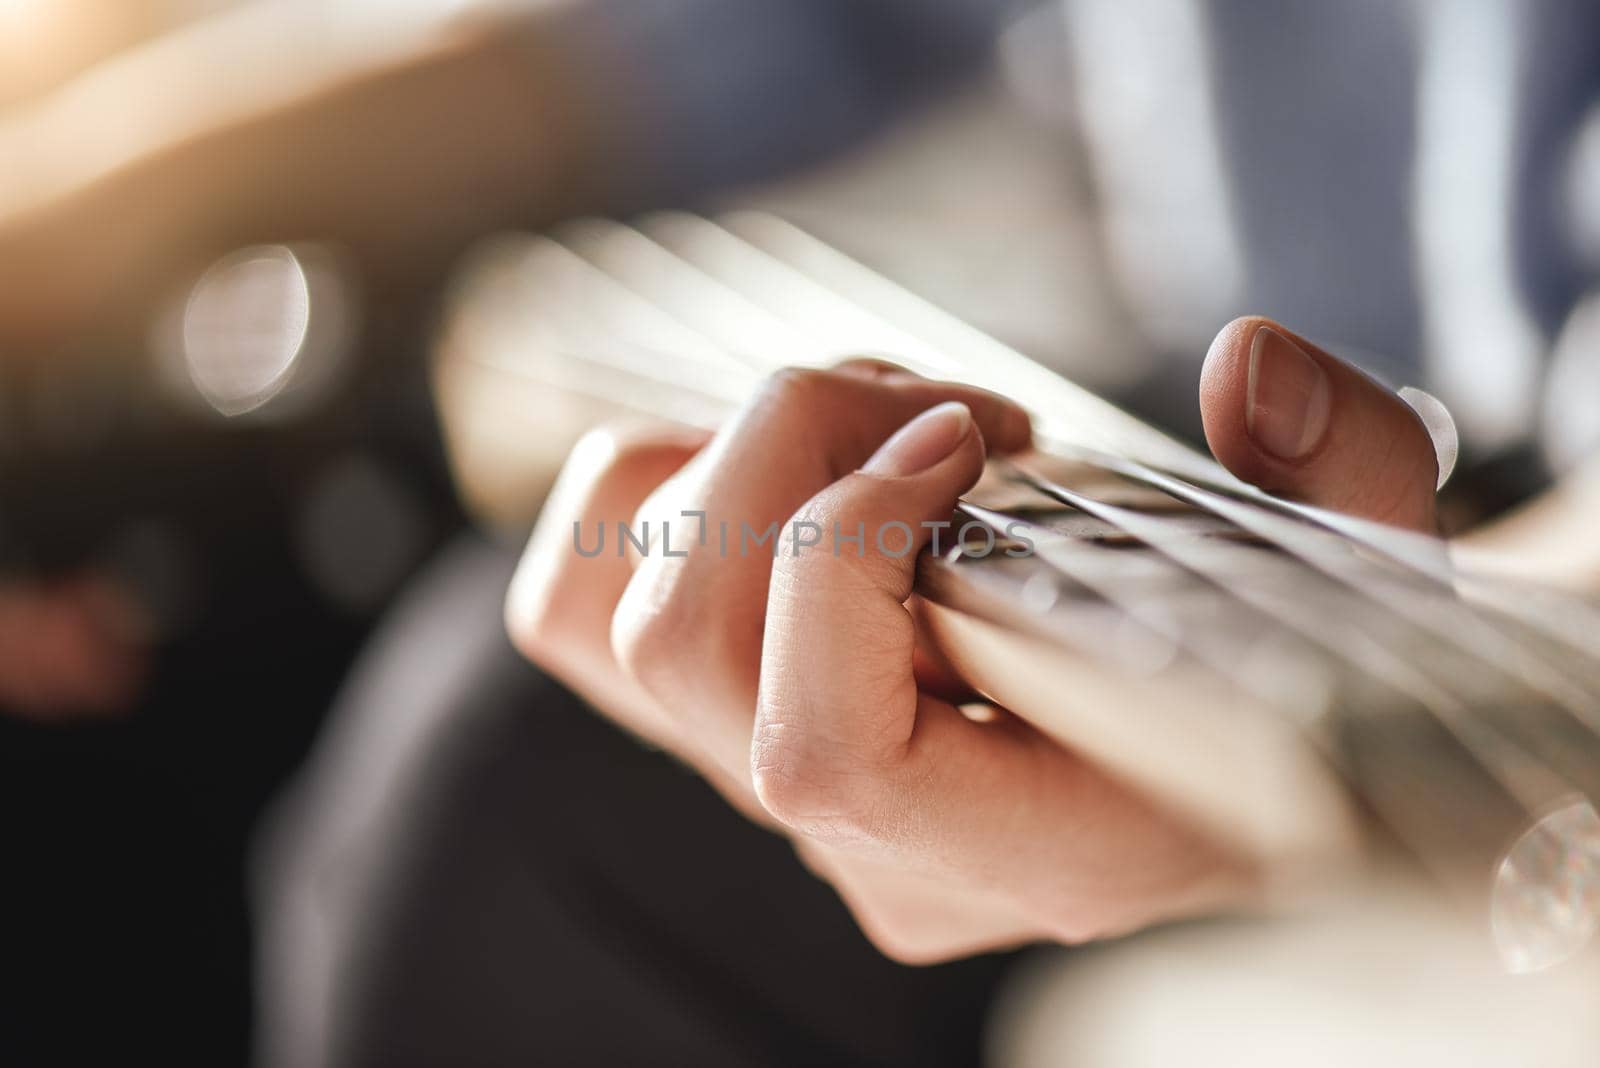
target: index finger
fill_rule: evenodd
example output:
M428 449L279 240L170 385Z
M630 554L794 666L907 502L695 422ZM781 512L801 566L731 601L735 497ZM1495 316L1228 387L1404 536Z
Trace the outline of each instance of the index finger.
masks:
M859 361L831 371L787 371L775 376L677 480L665 519L675 526L696 515L701 537L671 553L651 552L641 560L618 609L612 638L618 661L663 704L695 719L695 729L725 761L729 772L747 778L751 724L760 667L762 634L775 556L794 551L799 528L783 525L809 497L861 464L892 432L914 416L949 400L965 404L975 444L980 435L999 449L1019 449L1030 440L1029 419L1020 408L997 395L968 386L927 380L876 361ZM641 522L662 530L662 515L641 515Z

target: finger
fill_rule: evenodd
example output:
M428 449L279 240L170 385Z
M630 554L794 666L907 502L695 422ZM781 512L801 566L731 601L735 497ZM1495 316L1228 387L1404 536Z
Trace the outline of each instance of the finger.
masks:
M709 435L669 426L602 427L584 436L573 449L545 505L509 588L505 611L508 633L518 650L610 714L660 745L670 743L671 726L642 692L625 678L612 657L609 636L613 613L633 571L614 543L598 544L599 531L615 531L617 521L630 518L649 494L693 457Z
M914 672L917 639L915 623L906 605L914 582L916 554L932 534L926 524L948 518L958 495L975 484L984 464L984 448L969 410L955 402L924 412L885 443L860 471L823 491L798 514L801 521L861 533L861 544L843 552L822 549L783 557L775 564L767 610L754 754L758 793L781 789L794 759L819 772L832 767L844 776L896 762L904 753L914 728L919 694ZM857 710L868 705L883 710L864 726ZM837 695L842 701L812 699L816 694Z
M758 799L783 825L828 845L1017 891L1034 921L1060 938L1081 939L1123 930L1162 915L1198 908L1236 894L1244 877L1227 857L1091 766L1012 717L973 723L949 703L918 690L913 673L916 628L905 604L914 582L915 552L881 551L874 532L895 523L917 526L948 517L955 498L978 478L983 460L983 445L959 406L927 412L891 439L864 467L811 499L800 514L819 525L866 529L865 552L817 551L779 558L772 578L751 759L751 776ZM1031 837L1025 850L1008 830L1020 822L1057 831Z
M1206 438L1216 458L1236 475L1269 491L1324 507L1430 533L1435 529L1436 454L1431 438L1416 413L1397 396L1347 364L1270 320L1250 316L1233 321L1219 333L1208 353L1201 377L1200 400Z
M642 513L638 522L672 523L675 556L654 552L642 560L616 615L612 641L619 662L665 706L697 721L695 730L721 758L727 771L748 781L748 755L768 585L775 553L791 552L797 531L786 522L811 495L860 465L895 430L918 413L955 399L967 406L974 429L1001 451L1024 448L1031 437L1026 413L1005 399L972 387L934 381L859 360L839 370L780 372L720 433L677 483L675 499L652 498L656 518ZM704 539L687 536L703 528Z
M587 434L573 450L544 508L510 587L505 610L509 633L517 649L613 720L694 766L734 807L759 824L774 823L755 799L745 776L730 776L708 757L699 739L681 730L680 724L618 666L610 649L612 614L633 572L614 540L595 553L594 533L603 526L614 531L617 520L633 515L642 500L694 458L709 436L701 431L670 426L603 427Z

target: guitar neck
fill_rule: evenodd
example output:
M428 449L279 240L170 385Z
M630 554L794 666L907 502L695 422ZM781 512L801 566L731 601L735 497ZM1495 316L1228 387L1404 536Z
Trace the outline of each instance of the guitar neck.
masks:
M1225 838L1288 869L1346 853L1358 829L1375 822L1447 880L1479 888L1514 839L1575 796L1600 797L1600 664L1594 645L1600 622L1591 604L1462 572L1443 542L1274 498L1241 483L1215 463L781 221L749 213L714 222L681 214L652 217L635 226L586 221L551 235L513 239L487 252L467 279L443 337L436 376L458 469L491 470L528 500L583 425L625 411L712 428L778 366L823 366L849 355L882 354L928 376L967 382L1019 399L1035 417L1037 452L992 465L952 519L969 537L920 563L918 586L928 627L979 691ZM1033 547L1024 557L974 549L1020 533ZM496 452L531 437L547 445L545 456Z

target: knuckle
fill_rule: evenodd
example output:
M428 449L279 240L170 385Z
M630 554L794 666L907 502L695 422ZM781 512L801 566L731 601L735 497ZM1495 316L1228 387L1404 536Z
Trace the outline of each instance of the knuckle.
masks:
M759 394L764 402L782 408L809 402L833 388L838 375L834 372L815 368L790 366L782 368L771 374L763 384Z
M846 439L854 433L851 427L824 420L827 415L838 412L849 403L850 397L875 387L860 375L837 370L806 367L786 367L775 372L766 379L745 410L746 415L764 426L767 432L792 441L796 449L826 453L841 433Z
M802 756L794 751L796 747L786 742L774 742L769 727L757 742L752 768L752 782L757 798L770 815L793 830L808 834L829 820L834 801Z
M691 708L733 672L732 655L721 628L703 617L704 606L694 597L680 593L679 569L662 566L669 562L651 558L641 566L613 615L610 632L611 651L621 671L670 708Z
M843 359L834 365L834 371L871 379L898 378L903 377L915 379L920 377L910 370L887 358L862 354Z
M786 730L781 723L764 723L755 742L751 770L753 787L758 800L773 818L796 832L825 843L836 844L875 840L874 822L870 817L875 790L870 776L844 769L821 747Z
M807 415L822 411L830 411L847 398L876 390L875 380L884 376L882 372L867 374L853 366L825 368L789 366L779 369L770 375L756 393L756 407L781 416Z
M631 598L627 596L613 617L610 637L613 654L624 673L658 696L667 688L668 676L675 659L684 657L684 636L672 625L673 610L670 600L653 606L650 610L640 610L629 603Z

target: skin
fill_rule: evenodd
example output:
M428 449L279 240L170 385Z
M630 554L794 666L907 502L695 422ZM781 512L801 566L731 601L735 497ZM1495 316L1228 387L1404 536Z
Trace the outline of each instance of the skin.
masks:
M999 400L858 366L825 375L781 378L710 443L672 431L603 431L576 451L510 601L509 618L519 645L614 718L694 764L749 816L790 836L804 859L836 885L874 941L901 959L928 960L1038 937L1082 939L1249 898L1250 874L1068 754L1006 717L979 729L953 712L962 690L918 653L904 565L811 574L766 566L708 571L703 561L581 561L561 552L572 519L620 519L693 500L747 516L872 516L875 509L946 507L990 448L1020 446L1019 415ZM377 284L406 286L437 275L468 241L503 226L535 227L572 213L607 210L597 178L627 170L624 147L601 131L626 129L626 91L594 84L544 8L512 25L485 19L433 28L376 49L361 32L339 41L302 15L316 4L269 2L208 23L96 71L32 110L0 120L0 278L0 352L9 360L57 360L84 331L114 348L137 354L155 308L218 255L248 243L314 238L342 243ZM1431 452L1408 408L1300 338L1298 342L1334 379L1333 432L1302 463L1283 464L1255 448L1245 428L1242 396L1253 320L1240 320L1222 332L1207 361L1200 399L1211 448L1233 471L1274 491L1424 530L1432 525ZM136 696L141 642L101 583L0 587L0 706L41 715L103 715ZM945 462L912 477L857 477L854 469L915 413L949 398L969 402L978 427ZM179 87L163 101L151 86ZM203 101L182 88L206 84Z
M831 371L783 372L709 441L649 430L599 431L578 448L545 512L508 599L508 624L519 648L619 722L695 766L745 814L789 837L806 863L837 888L868 936L885 952L904 961L928 962L1037 939L1076 942L1119 934L1165 919L1248 905L1257 893L1258 873L1012 716L976 723L956 708L961 688L918 655L912 556L826 552L719 557L714 538L680 558L580 558L571 550L571 524L674 519L686 508L761 525L801 518L841 529L942 518L977 478L986 455L1027 445L1026 417L1007 400L965 387L931 382L875 361L854 361ZM1296 497L1430 529L1432 447L1409 408L1319 350L1335 394L1326 440L1296 464L1279 462L1255 447L1244 420L1244 355L1261 320L1240 320L1222 331L1207 360L1201 403L1211 449L1232 469ZM885 460L885 442L918 414L948 400L962 402L971 415L940 457L911 471ZM1378 485L1353 496L1355 476Z
M1437 461L1427 430L1409 406L1391 392L1376 385L1362 373L1291 330L1259 318L1245 317L1228 324L1214 340L1202 370L1199 398L1208 444L1216 457L1236 475L1267 490L1410 529L1433 531ZM1248 363L1255 332L1265 325L1289 338L1326 373L1332 388L1332 411L1328 426L1306 457L1288 463L1258 447L1245 426Z

